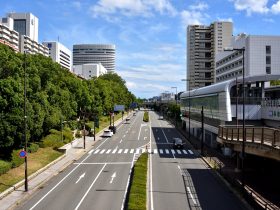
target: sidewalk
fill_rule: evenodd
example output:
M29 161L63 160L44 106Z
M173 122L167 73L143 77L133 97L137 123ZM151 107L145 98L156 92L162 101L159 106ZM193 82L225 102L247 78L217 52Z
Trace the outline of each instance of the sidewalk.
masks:
M62 171L72 163L80 158L90 150L92 149L96 142L102 139L101 135L102 135L104 129L108 129L106 127L97 134L96 135L96 141L94 141L94 137L86 137L86 149L83 149L83 138L76 139L77 143L67 150L67 154L61 155L63 156L59 158L45 167L46 169L40 172L35 172L35 176L34 178L28 181L28 192L24 192L24 185L21 186L5 196L1 200L1 196L4 192L0 194L0 210L12 209L16 207L17 204L26 199L37 190L41 185L49 180L58 174ZM123 122L121 118L115 122L116 127ZM128 115L124 115L124 120Z

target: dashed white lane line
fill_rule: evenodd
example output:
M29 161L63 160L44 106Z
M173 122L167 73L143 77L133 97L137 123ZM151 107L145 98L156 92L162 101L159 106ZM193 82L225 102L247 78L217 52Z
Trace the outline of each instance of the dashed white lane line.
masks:
M190 150L187 151L191 154L195 154Z
M139 154L140 150L141 149L136 149L136 154Z
M176 150L178 154L182 154L180 150Z
M104 149L99 153L102 154L107 150Z
M107 149L109 150L105 153L108 154L111 152L111 149Z
M166 154L169 154L169 150L167 149L165 149Z
M163 154L163 150L161 148L159 151L160 154Z
M131 148L130 153L133 153L134 151L134 149L132 149Z
M117 149L115 149L111 152L114 154L116 153Z
M125 149L124 151L125 155L128 151L128 149Z
M188 186L187 189L189 195L190 195L194 204L196 205L197 203L194 198L192 193L191 192L190 188Z
M172 154L176 154L175 153L174 149L171 149Z
M121 153L123 149L119 149L118 154L120 154Z
M158 152L158 150L156 149L154 149L154 154L157 154Z
M188 154L186 150L183 150L184 155L185 154Z

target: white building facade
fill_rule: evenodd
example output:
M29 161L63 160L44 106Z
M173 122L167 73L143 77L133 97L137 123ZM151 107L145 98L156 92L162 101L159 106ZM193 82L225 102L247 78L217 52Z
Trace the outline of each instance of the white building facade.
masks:
M96 63L96 64L100 63L105 67L108 72L112 72L115 71L115 45L103 44L78 44L73 46L73 65L79 65L91 63Z
M4 44L10 47L16 51L17 53L19 50L19 34L17 31L13 30L13 19L11 18L3 18L1 19L0 20L0 43Z
M37 42L31 39L28 36L22 35L20 37L20 44L19 48L21 53L27 52L33 54L40 54L48 57L49 55L49 49L45 46L44 45Z
M94 63L87 63L89 64L78 65L74 65L73 68L73 73L86 79L90 79L94 77L98 77L102 75L107 73L107 71L101 63L96 64Z
M52 59L54 61L58 63L63 67L71 71L72 67L71 63L72 61L72 54L71 50L66 47L62 44L58 42L54 41L45 41L47 42L43 42L42 44L49 49L49 55Z
M269 75L273 75L280 74L280 36L272 36L250 35L241 34L233 38L231 46L235 49L245 48L244 57L244 62L245 76ZM216 57L216 78L215 76L216 82L220 82L242 76L243 66L243 57L241 51L220 52Z

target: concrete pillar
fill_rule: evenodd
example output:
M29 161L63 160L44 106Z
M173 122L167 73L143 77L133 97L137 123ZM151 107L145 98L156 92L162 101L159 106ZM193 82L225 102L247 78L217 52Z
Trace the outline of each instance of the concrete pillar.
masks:
M261 82L261 89L262 99L266 98L265 97L265 93L264 89L265 87L265 83L263 82Z

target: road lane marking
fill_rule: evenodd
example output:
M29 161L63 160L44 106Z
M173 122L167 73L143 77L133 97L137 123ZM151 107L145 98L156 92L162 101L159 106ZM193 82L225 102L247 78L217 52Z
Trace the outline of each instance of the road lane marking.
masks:
M175 153L174 149L171 149L172 154L176 154Z
M152 155L149 156L150 164L149 163L150 171L150 198L151 206L151 210L154 210L153 197L153 180L152 165ZM151 135L151 122L149 123L150 133L150 147L152 150L152 143L151 145L152 140Z
M189 153L193 155L194 153L190 150L188 150Z
M148 149L148 153L151 153L151 149Z
M186 150L183 150L184 155L185 154L188 154Z
M83 173L78 179L76 182L76 184L83 178L85 177L85 173Z
M108 154L111 152L111 149L107 149L109 150L105 153Z
M136 149L136 154L139 154L140 150L141 149Z
M104 149L99 153L102 154L107 150Z
M122 143L122 139L121 138L120 143Z
M129 131L126 131L126 135L128 132ZM129 129L130 129L130 128L129 127Z
M113 150L112 154L115 154L117 150L117 148Z
M165 149L166 154L169 154L169 150L167 149Z
M86 192L78 204L75 209L76 210L78 209L85 198L89 192L96 181L104 169L107 164L104 164L104 165L101 169L96 177Z
M132 149L131 148L130 153L133 153L134 151L134 149Z
M111 177L110 184L112 184L114 179L116 176L116 172L114 172Z
M176 150L178 154L182 154L183 153L179 150Z
M159 151L160 154L163 154L163 150L161 148Z
M120 154L121 153L123 149L119 149L118 154Z
M142 153L145 153L146 151L146 149L142 148Z
M92 163L72 163L75 165L105 165L103 164L111 165L126 164L131 164L131 162L102 162L98 163L94 162Z
M197 203L194 198L192 193L191 192L190 188L188 187L187 186L187 190L190 195L192 199L194 204L196 205Z
M128 151L128 149L125 149L124 151L125 155Z
M157 139L160 140L159 136Z
M158 152L158 150L156 149L154 149L154 153L157 154Z
M94 149L91 150L87 153L91 155L94 150Z
M101 150L98 149L93 153L96 154Z

